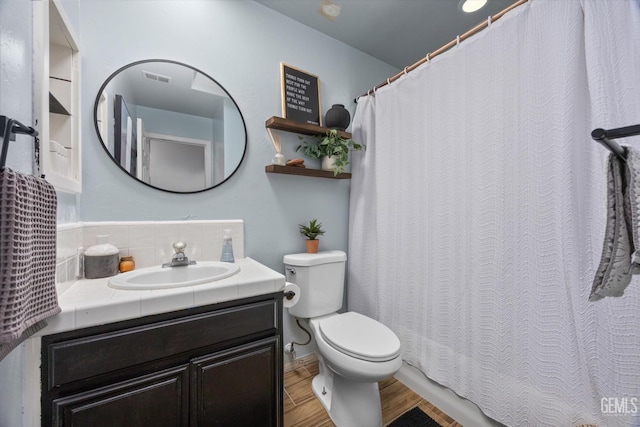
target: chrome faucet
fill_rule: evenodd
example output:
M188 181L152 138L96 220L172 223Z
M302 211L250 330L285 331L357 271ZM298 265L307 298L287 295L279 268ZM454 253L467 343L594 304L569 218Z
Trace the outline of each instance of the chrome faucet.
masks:
M182 241L178 241L173 243L174 254L170 262L162 264L162 268L174 267L185 266L196 264L195 260L190 261L184 253L186 247L186 243Z

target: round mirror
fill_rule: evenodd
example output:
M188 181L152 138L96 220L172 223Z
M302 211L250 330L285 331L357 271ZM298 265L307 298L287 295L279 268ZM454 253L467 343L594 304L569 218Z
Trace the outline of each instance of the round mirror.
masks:
M246 150L246 126L240 110L231 95L211 77L196 68L175 61L154 59L135 62L122 67L111 75L100 88L94 107L94 115L96 130L106 153L125 172L142 183L161 190L178 193L196 193L215 187L227 180L238 168L242 161Z

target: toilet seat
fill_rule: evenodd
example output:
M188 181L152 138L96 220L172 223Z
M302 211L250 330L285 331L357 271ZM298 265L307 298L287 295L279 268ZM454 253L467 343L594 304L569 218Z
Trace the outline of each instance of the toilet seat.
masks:
M392 360L400 354L400 341L393 331L375 320L355 312L347 312L324 319L319 322L319 331L326 342L335 349L348 355L363 360L375 362L382 362Z

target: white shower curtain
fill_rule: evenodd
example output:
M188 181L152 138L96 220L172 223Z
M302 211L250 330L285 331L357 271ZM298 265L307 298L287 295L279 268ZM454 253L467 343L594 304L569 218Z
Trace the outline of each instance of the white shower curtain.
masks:
M623 297L589 303L588 297L604 239L605 209L604 160L608 152L590 138L590 130L640 124L640 4L634 0L530 0L472 38L358 102L354 123L354 139L367 145L366 152L353 154L349 250L349 310L362 312L388 325L401 338L403 358L435 380L476 403L486 414L510 426L575 426L586 422L606 426L640 424L640 279L635 278ZM626 414L605 405L616 400L628 403ZM640 149L640 136L617 141ZM634 397L637 404L637 417L632 415Z

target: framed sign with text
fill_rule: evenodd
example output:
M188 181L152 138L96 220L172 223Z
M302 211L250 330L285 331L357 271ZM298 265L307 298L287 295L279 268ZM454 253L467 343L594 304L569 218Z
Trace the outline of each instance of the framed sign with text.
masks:
M297 121L322 126L322 121L319 86L319 78L316 76L281 62L281 80L282 102L282 114L284 118Z

